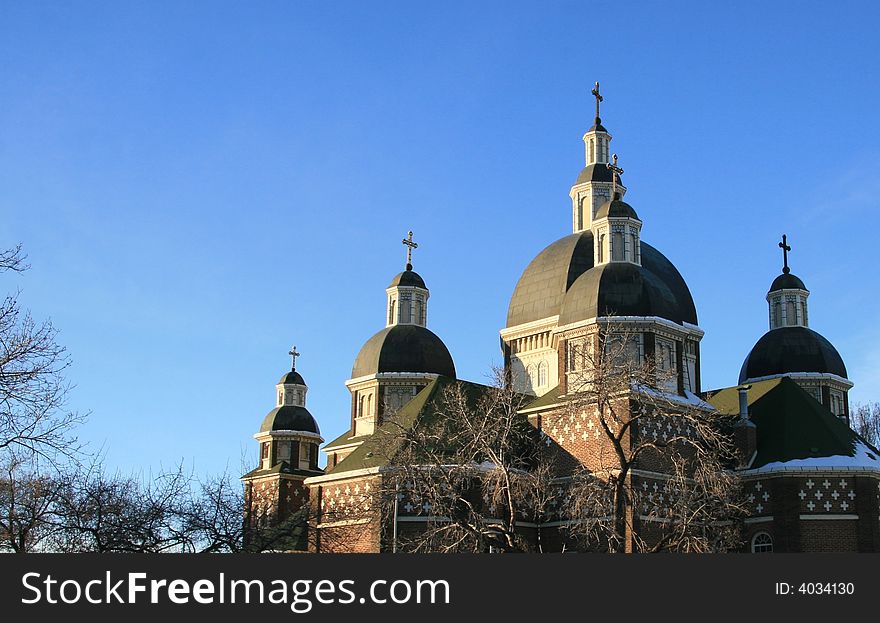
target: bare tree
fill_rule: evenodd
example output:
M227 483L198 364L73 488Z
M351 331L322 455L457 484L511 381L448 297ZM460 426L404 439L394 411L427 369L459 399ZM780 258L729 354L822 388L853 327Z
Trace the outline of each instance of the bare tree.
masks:
M482 552L496 550L510 552L537 549L536 539L529 538L523 524L534 526L543 516L552 474L551 465L537 430L518 412L528 397L515 392L500 372L496 372L495 385L491 387L452 382L442 388L431 413L407 426L391 417L378 433L386 437L383 446L389 463L383 474L383 497L386 501L385 510L393 516L386 524L393 525L399 508L405 504L419 509L425 519L417 530L397 531L393 536L396 551Z
M193 541L183 517L190 490L191 479L180 466L175 470L161 472L158 476L145 478L106 473L100 462L94 462L89 466L68 474L55 506L54 512L56 528L53 537L53 549L66 552L170 552L193 551Z
M851 410L851 420L853 429L866 441L873 446L877 446L880 441L880 402L868 403L863 404L855 403Z
M17 292L6 296L0 304L0 451L15 448L44 456L61 455L74 456L80 449L75 433L75 426L83 421L84 416L65 409L69 387L63 376L64 370L71 364L65 349L56 342L57 331L49 321L37 323L28 312L20 307ZM0 252L0 272L22 272L29 269L20 245Z
M569 522L569 534L585 548L614 552L635 551L677 551L694 552L723 551L740 547L740 519L745 511L736 475L731 470L736 465L737 453L732 432L733 421L728 421L692 394L678 392L677 379L638 352L636 337L623 325L610 321L604 323L570 355L578 360L569 367L566 413L582 420L596 432L589 458L576 470L566 492L567 502L561 512Z
M47 542L52 538L55 530L54 513L56 504L62 489L63 481L57 477L57 471L53 470L49 476L41 472L38 461L32 455L23 457L13 452L6 452L4 456L4 460L0 474L0 551L10 551L20 553L45 550Z

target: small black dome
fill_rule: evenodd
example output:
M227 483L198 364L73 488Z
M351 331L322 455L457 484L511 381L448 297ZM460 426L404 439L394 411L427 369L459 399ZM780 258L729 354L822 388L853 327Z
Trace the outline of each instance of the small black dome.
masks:
M630 218L638 220L638 216L634 209L628 204L619 199L603 203L598 209L595 218L599 219L607 217L621 217Z
M605 163L595 163L585 167L578 176L575 183L577 185L587 182L603 182L612 183L612 173ZM619 175L615 173L616 183L621 185L622 183Z
M394 277L388 287L403 286L412 286L427 289L424 281L420 275L410 269L407 269Z
M287 384L306 385L306 384L303 378L299 373L293 370L286 373L282 376L278 382L278 384Z
M677 292L673 288L678 280L664 279L645 267L623 262L610 262L590 269L580 276L565 295L560 313L559 326L602 316L654 316L680 323L686 322L697 325L695 308L690 294L687 290Z
M351 377L356 378L366 375L389 372L432 373L455 378L455 369L451 355L441 339L428 329L418 325L400 324L383 329L370 338L361 349L355 360Z
M589 132L597 131L599 132L603 132L607 133L607 129L600 123L602 122L597 119L593 126L592 126L586 131Z
M819 333L804 327L784 327L768 331L760 338L744 361L739 378L740 384L750 379L796 372L828 373L847 378L847 372L841 357L833 345Z
M269 412L264 419L259 432L287 430L313 433L320 434L320 430L314 418L305 407L290 405L277 407Z
M769 292L771 292L786 289L793 289L808 290L802 280L793 274L789 273L782 273L772 283Z

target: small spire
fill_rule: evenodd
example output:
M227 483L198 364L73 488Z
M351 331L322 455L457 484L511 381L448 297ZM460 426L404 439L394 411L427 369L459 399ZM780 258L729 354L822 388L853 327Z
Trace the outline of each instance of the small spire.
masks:
M783 251L784 262L783 273L788 274L790 273L790 269L788 265L787 254L792 248L787 243L787 237L783 233L782 240L778 245Z
M617 166L618 162L618 158L617 154L613 154L612 157L613 163L607 163L607 168L612 171L612 201L619 199L617 191L617 186L616 181L618 175L623 173L625 171L623 169Z
M591 94L595 97L596 101L596 105L595 124L596 126L600 125L601 121L600 116L600 102L602 102L604 98L600 93L599 88L600 86L598 81L597 81L594 88L592 89Z
M412 264L412 250L418 247L418 244L413 241L413 232L410 230L408 233L408 237L402 240L402 242L407 248L407 257L406 270L410 271L413 269Z
M292 362L292 366L291 371L295 371L295 366L296 358L302 354L297 351L295 344L291 349L288 354L291 356Z

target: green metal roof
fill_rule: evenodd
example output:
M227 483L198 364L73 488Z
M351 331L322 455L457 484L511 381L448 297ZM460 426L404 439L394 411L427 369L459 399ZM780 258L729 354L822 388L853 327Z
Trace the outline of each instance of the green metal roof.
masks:
M757 456L750 468L758 468L769 463L784 462L799 459L840 456L855 457L858 443L866 443L838 417L834 415L790 378L783 377L751 384L748 397L750 417L756 426ZM738 414L738 393L736 387L722 389L707 400L723 414Z
M532 401L526 404L522 407L521 411L530 411L552 406L558 403L559 401L561 391L559 385L558 385L546 393Z
M336 475L358 470L386 466L399 449L402 442L397 431L410 429L419 421L430 422L432 418L441 416L443 408L443 390L452 384L459 383L463 388L467 402L475 405L478 398L493 388L488 386L447 377L438 377L423 389L392 417L385 422L371 435L366 437L362 444L326 473Z

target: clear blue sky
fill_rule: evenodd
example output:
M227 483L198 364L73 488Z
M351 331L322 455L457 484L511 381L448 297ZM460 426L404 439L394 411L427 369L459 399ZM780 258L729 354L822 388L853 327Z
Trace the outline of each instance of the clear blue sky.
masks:
M735 384L742 359L767 328L766 290L780 269L779 236L788 233L793 271L811 288L811 325L838 346L854 382L854 400L880 400L880 336L875 256L880 180L877 3L537 2L532 3L292 2L5 2L0 6L0 247L23 243L34 268L23 276L2 276L2 292L21 288L21 300L39 318L51 317L73 358L71 407L92 412L82 437L106 448L108 464L126 469L188 462L200 472L237 469L242 448L253 455L253 434L274 401L274 382L288 368L292 342L304 353L298 364L310 387L309 406L329 441L348 427L349 395L344 385L359 347L384 324L385 285L405 261L400 239L412 228L420 245L413 262L431 289L429 325L447 343L462 378L480 381L500 358L498 339L510 295L523 268L545 245L570 232L569 188L583 164L582 134L592 121L591 85L599 79L605 96L602 120L613 134L632 204L644 221L643 237L674 261L691 288L705 337L702 346L704 388Z

